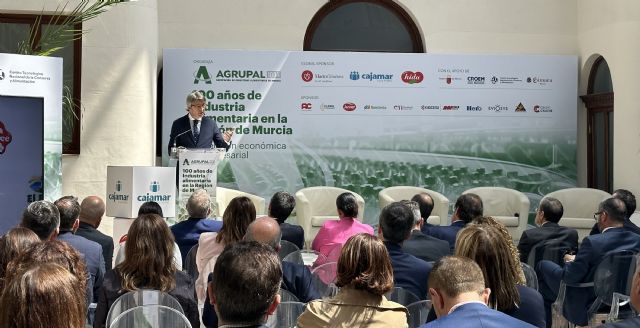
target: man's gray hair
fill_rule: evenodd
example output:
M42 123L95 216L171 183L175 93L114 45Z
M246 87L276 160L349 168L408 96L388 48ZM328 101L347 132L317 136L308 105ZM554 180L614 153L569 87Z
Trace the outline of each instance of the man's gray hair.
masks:
M45 200L33 202L27 206L23 213L22 218L21 226L29 229L35 232L41 240L46 240L52 235L55 230L59 228L60 222L60 216L57 207L52 203Z
M186 98L186 108L188 111L191 105L191 104L197 100L206 100L204 96L200 91L195 91L194 89L194 91L188 94Z
M207 218L211 204L211 200L210 196L205 189L198 189L192 193L187 202L186 207L189 216L193 218Z
M414 225L417 225L422 219L420 211L419 204L418 203L414 201L402 200L401 202L405 205L410 208L414 216Z

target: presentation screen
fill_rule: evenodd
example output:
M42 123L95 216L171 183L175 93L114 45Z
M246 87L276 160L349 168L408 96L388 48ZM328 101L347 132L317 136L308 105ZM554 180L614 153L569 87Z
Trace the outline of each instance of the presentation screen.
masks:
M30 202L43 199L44 143L43 145L44 123L44 98L11 96L0 95L0 207L2 211L0 221L0 231L4 232L15 226L19 222L22 212Z

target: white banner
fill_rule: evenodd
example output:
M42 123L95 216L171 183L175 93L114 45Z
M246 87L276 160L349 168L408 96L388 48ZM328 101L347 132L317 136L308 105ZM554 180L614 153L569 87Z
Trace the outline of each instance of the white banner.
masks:
M179 153L178 185L179 205L180 210L177 216L177 220L189 217L185 210L187 201L193 192L198 189L205 189L212 198L212 210L214 214L216 209L215 203L217 180L217 171L218 165L225 156L225 149L195 149L189 150L180 148Z

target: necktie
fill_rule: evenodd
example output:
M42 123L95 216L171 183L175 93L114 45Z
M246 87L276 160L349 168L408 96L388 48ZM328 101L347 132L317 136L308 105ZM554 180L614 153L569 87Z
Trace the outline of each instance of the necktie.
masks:
M197 144L198 141L199 135L199 130L198 126L199 120L193 120L193 130L192 128L194 138Z

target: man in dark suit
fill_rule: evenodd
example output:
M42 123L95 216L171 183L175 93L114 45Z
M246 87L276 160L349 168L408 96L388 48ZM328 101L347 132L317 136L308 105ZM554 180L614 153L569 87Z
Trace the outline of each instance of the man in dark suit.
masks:
M427 204L431 204L426 209L425 216L423 216L418 203L414 201L406 202L406 205L410 207L414 215L414 225L409 239L405 241L402 246L404 251L421 259L428 262L436 261L450 253L450 248L448 242L426 235L421 232L421 228L425 222L425 218L428 218L433 208L433 201L428 194L419 195Z
M626 217L623 226L626 230L633 232L640 235L640 228L632 222L631 223L630 218L635 211L636 207L636 200L634 195L629 190L623 189L618 189L613 192L612 197L621 199L625 203L626 209ZM596 223L594 225L589 235L599 234L600 232Z
M64 196L54 203L58 209L60 214L60 232L57 239L68 243L82 255L86 265L90 277L90 281L87 287L92 287L92 290L88 290L87 299L92 302L97 302L98 291L102 285L105 272L105 263L102 251L102 247L97 243L80 236L73 234L79 225L79 221L80 205L75 197L71 196Z
M485 285L482 271L476 263L469 258L448 256L443 258L436 263L429 277L429 294L432 301L433 307L438 319L421 326L421 328L444 327L474 327L493 328L506 327L510 328L529 327L533 326L503 313L489 308L486 306L491 291Z
M423 192L415 195L410 200L417 203L419 207L420 215L423 219L423 224L421 228L426 227L424 228L435 226L427 222L427 221L433 210L434 206L434 202L431 196L427 193ZM441 218L442 221L447 218Z
M198 91L194 91L187 96L186 101L186 110L188 114L177 119L173 123L171 129L168 149L170 156L172 147L199 148L203 148L210 149L214 144L216 148L224 148L228 150L233 132L229 131L221 133L215 121L210 118L205 116L206 99L202 93Z
M222 226L222 221L207 219L210 213L211 199L206 190L202 189L196 189L190 196L186 204L186 208L189 218L181 222L175 224L170 227L175 239L176 244L179 246L182 258L182 263L186 263L186 258L191 248L197 244L201 234L204 232L219 232Z
M605 255L612 252L624 250L640 251L640 236L623 228L626 213L626 209L622 200L615 198L610 198L603 201L599 206L599 210L594 214L601 234L585 237L576 255L565 255L566 264L563 268L551 261L543 260L538 264L537 269L540 285L539 290L545 301L546 311L550 311L550 304L556 300L561 280L571 284L592 282L597 266ZM587 309L596 298L592 288L585 288L575 289L570 287L566 290L563 313L568 320L578 325L584 326L588 324Z
M455 248L456 237L458 232L474 219L483 215L483 204L481 199L478 195L471 193L461 195L456 201L454 212L452 218L452 222L450 226L439 226L423 227L422 230L423 233L448 242L451 250Z
M634 275L630 292L630 301L631 305L636 311L640 311L640 266L636 266L636 271ZM608 323L598 327L603 328L635 328L640 327L640 317L637 316L632 318L614 323Z
M536 211L535 223L539 226L537 228L526 230L522 233L518 246L521 261L527 263L529 258L529 254L534 246L538 248L541 242L552 240L556 241L568 250L577 250L578 242L578 234L576 230L558 225L558 223L562 217L563 213L563 207L560 201L551 197L545 197L540 203ZM536 251L543 251L541 248Z
M394 202L383 208L379 217L378 233L388 250L392 266L395 286L403 288L414 294L423 300L427 298L427 279L433 265L426 262L412 255L407 253L402 249L402 245L410 236L414 223L414 216L412 210L406 205L401 202Z
M106 272L112 269L114 245L113 238L97 230L100 224L105 211L105 203L99 196L89 196L84 198L80 206L79 222L80 222L75 234L97 243L101 245L105 264Z
M295 197L287 192L279 191L273 195L270 201L268 209L268 215L273 218L276 219L280 227L282 234L282 239L290 242L296 245L300 249L304 249L304 231L302 227L298 225L293 225L285 222L295 207Z

